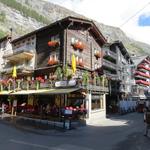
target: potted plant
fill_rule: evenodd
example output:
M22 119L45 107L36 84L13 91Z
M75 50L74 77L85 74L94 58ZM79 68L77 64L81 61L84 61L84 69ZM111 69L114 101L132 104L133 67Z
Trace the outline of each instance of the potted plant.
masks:
M48 61L48 65L53 65L54 61L54 60L53 56L50 56Z
M53 59L53 64L58 64L58 59L56 55L55 55Z
M10 77L7 81L8 87L9 92L11 89L12 84L13 86L13 79L11 78Z
M38 90L40 87L40 83L44 83L44 79L40 76L38 77L36 77L36 89Z
M84 45L83 42L79 41L76 41L73 45L74 48L76 49L83 50L84 49Z
M61 67L57 67L57 68L54 74L56 75L57 80L62 80L62 71Z
M99 50L95 50L94 55L97 59L101 57L101 54Z
M54 41L50 41L48 42L48 46L53 47L58 47L59 46L59 42L55 40Z
M82 76L82 84L85 86L87 86L89 82L89 75L87 71L85 71Z

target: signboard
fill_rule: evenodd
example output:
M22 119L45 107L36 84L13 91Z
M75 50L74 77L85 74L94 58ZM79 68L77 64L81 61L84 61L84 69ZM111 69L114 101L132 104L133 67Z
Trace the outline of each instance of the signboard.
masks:
M68 81L59 81L55 82L55 87L71 87L76 85L76 80L70 80Z

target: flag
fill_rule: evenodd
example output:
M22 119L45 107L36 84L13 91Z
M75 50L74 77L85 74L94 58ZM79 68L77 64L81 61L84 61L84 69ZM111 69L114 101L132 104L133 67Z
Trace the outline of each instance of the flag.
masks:
M12 77L15 78L17 77L17 70L15 65L13 68Z
M72 56L72 70L74 74L76 71L76 59L74 53Z

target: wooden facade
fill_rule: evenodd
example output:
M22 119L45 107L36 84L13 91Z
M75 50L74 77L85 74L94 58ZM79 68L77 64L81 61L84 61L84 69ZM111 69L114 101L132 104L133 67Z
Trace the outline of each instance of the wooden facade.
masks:
M67 99L67 94L78 94L80 97L82 102L88 111L88 119L105 117L105 97L108 92L108 80L99 72L102 68L103 53L102 46L106 43L106 39L104 37L92 21L87 20L78 18L71 17L67 17L50 25L30 33L13 41L14 47L19 43L24 42L30 38L34 37L36 42L34 54L34 67L32 70L33 72L23 77L21 81L21 88L22 92L16 91L15 95L23 95L29 93L29 95L33 92L38 98L40 104L51 103L52 101L60 104L60 107L64 107L67 104L71 105L71 100ZM63 76L61 79L58 79L58 73L55 80L51 79L55 74L56 70L60 67L63 70L66 65L68 65L68 70L72 70L72 57L73 53L75 56L77 69L75 74L71 74L71 82ZM39 91L38 92L39 88L46 88L46 92ZM20 88L20 81L17 86ZM44 103L44 97L47 100ZM14 48L13 51L17 50L17 48ZM85 75L86 75L86 79L83 79ZM83 84L83 80L87 82ZM51 102L47 101L51 98ZM70 87L69 82L71 85L71 90ZM49 91L53 89L53 92ZM85 93L84 97L82 93ZM75 99L78 100L78 97ZM64 88L64 84L66 85ZM59 85L58 87L55 85ZM79 82L82 81L82 83Z

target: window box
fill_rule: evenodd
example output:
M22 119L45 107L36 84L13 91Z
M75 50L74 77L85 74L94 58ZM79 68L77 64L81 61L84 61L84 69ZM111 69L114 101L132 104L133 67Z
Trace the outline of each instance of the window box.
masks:
M59 46L59 42L57 41L49 41L48 44L48 46L52 47L56 47Z

